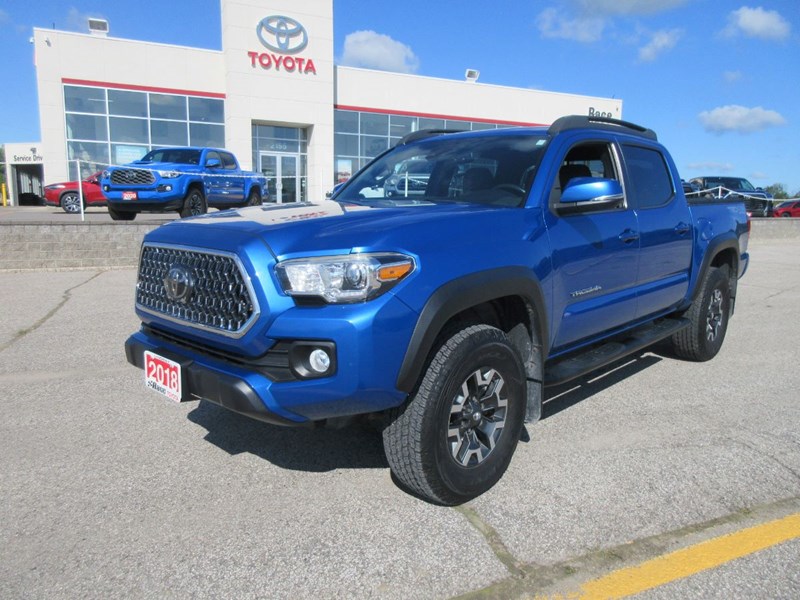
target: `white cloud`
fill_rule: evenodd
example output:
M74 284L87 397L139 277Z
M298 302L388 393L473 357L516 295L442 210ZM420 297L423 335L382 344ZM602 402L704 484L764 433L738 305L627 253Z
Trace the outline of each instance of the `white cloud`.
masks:
M750 133L763 130L767 128L786 124L784 117L777 112L759 107L750 108L737 105L729 105L716 108L710 111L701 112L698 117L706 131L717 134L728 132Z
M728 37L734 37L740 34L761 39L778 41L786 39L790 35L791 25L776 11L763 9L762 7L752 8L745 6L729 14L727 27L722 31L722 35Z
M2 9L0 9L0 24L4 24L8 22L10 22L10 18L7 12Z
M342 65L405 73L415 73L419 67L419 60L409 46L397 41L386 35L367 30L365 31L357 31L346 36L341 61Z
M735 167L730 163L722 163L710 161L702 162L691 163L687 165L687 169L699 171L718 172L729 172L733 171Z
M728 83L734 83L742 79L743 75L741 71L737 70L735 71L725 71L723 74L723 79Z
M574 0L574 2L581 10L584 15L606 16L627 15L643 15L652 14L665 11L687 3L690 0Z
M600 40L606 25L606 20L598 17L580 17L572 18L561 15L554 7L543 10L537 17L536 24L542 36L546 38L553 38L566 39L585 43L594 42Z
M671 30L664 30L655 32L652 36L650 40L646 45L639 49L639 60L642 62L651 62L664 52L672 49L683 35L683 31L679 29L673 29Z

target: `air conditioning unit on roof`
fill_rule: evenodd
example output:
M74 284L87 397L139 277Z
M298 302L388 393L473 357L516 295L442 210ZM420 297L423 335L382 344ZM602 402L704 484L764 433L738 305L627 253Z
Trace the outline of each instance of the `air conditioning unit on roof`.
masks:
M88 18L88 25L90 33L94 35L107 36L109 31L109 25L108 21L104 19L94 18Z

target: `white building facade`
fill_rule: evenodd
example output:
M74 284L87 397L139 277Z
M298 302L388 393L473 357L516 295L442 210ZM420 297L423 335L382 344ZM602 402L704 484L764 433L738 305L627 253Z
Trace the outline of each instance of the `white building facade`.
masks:
M565 114L595 114L621 118L622 100L572 95L339 66L334 64L333 7L332 0L221 0L222 51L216 51L122 39L94 33L81 34L41 29L33 30L42 140L37 146L46 183L75 179L79 171L84 177L108 165L129 163L156 146L222 146L234 152L244 168L263 172L269 178L272 201L289 202L318 198L409 132L424 128L479 129L520 125L548 124Z

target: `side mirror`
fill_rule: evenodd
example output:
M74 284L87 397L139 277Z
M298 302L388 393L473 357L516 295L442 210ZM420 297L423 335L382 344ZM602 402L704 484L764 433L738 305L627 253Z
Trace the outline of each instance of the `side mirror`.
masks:
M578 177L570 180L563 191L557 209L560 214L570 214L591 210L611 208L624 200L623 190L619 181L611 179L588 177Z
M88 178L85 181L90 184L95 184L95 185L99 184L99 180L98 177L93 176Z
M215 158L211 158L206 161L206 165L204 165L208 168L221 168L221 161Z

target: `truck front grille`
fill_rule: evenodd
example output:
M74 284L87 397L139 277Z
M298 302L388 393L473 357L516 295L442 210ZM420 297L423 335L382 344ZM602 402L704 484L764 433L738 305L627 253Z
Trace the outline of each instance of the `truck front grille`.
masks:
M259 314L258 304L249 281L237 257L229 253L202 251L183 247L164 245L145 244L142 249L137 283L136 302L140 309L168 320L238 338L246 332Z
M110 179L113 184L120 185L149 185L155 183L155 177L152 171L144 169L113 169L111 173Z

